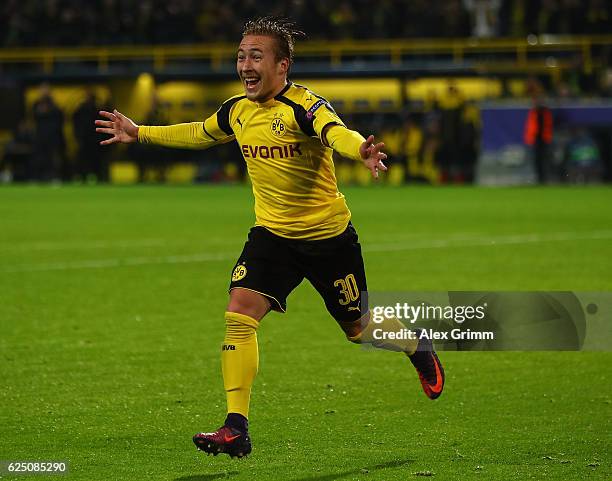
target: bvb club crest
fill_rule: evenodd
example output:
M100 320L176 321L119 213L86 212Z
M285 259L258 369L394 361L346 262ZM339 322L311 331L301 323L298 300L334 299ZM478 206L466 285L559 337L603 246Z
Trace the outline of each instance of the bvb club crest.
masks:
M276 118L272 120L271 125L271 131L274 135L278 137L282 137L286 132L286 127L283 121L279 118Z
M247 268L244 265L240 264L242 265L237 265L233 271L232 276L232 281L238 281L242 279L246 276L247 272Z

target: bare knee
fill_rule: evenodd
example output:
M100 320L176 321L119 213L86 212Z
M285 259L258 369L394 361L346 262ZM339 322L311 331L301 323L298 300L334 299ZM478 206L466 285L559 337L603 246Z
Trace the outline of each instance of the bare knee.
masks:
M259 321L269 312L271 306L269 300L261 294L244 288L235 288L230 291L230 299L227 307L227 311L242 314L253 318Z

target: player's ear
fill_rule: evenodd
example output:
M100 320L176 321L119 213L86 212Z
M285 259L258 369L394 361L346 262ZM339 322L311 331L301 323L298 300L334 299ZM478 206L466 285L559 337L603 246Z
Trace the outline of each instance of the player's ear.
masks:
M287 58L283 58L279 63L279 73L286 74L288 73L289 69L289 59Z

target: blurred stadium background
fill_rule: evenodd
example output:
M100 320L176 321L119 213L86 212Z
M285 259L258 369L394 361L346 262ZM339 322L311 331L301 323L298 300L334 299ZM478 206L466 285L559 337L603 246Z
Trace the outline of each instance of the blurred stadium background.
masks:
M609 182L612 177L612 13L607 0L426 0L281 1L101 0L83 3L72 0L6 0L0 8L0 162L0 178L4 183L29 181L137 183L241 182L245 167L235 144L207 151L187 152L138 146L101 149L92 125L99 108L117 107L139 123L165 124L202 119L214 111L224 99L242 90L235 77L235 51L244 19L264 13L291 16L307 34L307 39L298 43L292 78L326 97L352 128L374 133L387 144L393 166L384 182L396 185L406 182L504 184ZM368 172L337 158L337 172L341 184L369 182Z
M0 326L0 460L69 460L71 480L175 480L403 480L435 475L435 480L611 480L610 336L599 339L602 352L443 352L448 388L435 404L421 394L411 366L400 356L359 350L344 338L308 282L292 293L288 315L271 314L259 331L262 356L252 410L253 456L240 464L195 455L190 435L216 426L224 414L219 356L228 280L253 218L252 197L238 148L230 144L206 151L163 150L142 146L99 148L94 123L98 109L116 107L140 123L160 124L199 120L215 111L225 98L240 92L234 57L244 19L270 12L293 17L309 37L298 44L292 78L328 98L350 126L386 141L393 166L378 184L410 184L408 188L360 188L371 181L367 169L337 158L336 170L359 230L371 289L378 291L531 290L612 291L612 215L610 186L571 186L563 184L609 183L612 177L612 32L610 0L297 0L285 1L243 0L3 0L0 4ZM477 185L515 185L528 187L481 188ZM532 188L538 181L556 185ZM130 185L94 187L94 183ZM610 313L600 304L602 319Z

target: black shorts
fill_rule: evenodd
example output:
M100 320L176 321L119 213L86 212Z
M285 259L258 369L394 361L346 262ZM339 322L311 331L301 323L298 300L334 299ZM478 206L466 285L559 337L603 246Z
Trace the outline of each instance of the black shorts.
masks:
M339 322L355 321L361 317L362 292L367 291L365 270L357 234L353 226L349 223L345 231L336 237L320 240L300 240L288 239L275 235L263 227L257 226L251 229L242 252L232 272L230 288L245 288L262 294L270 300L272 309L283 312L286 310L286 298L301 282L304 278L308 279L322 297L329 312Z

